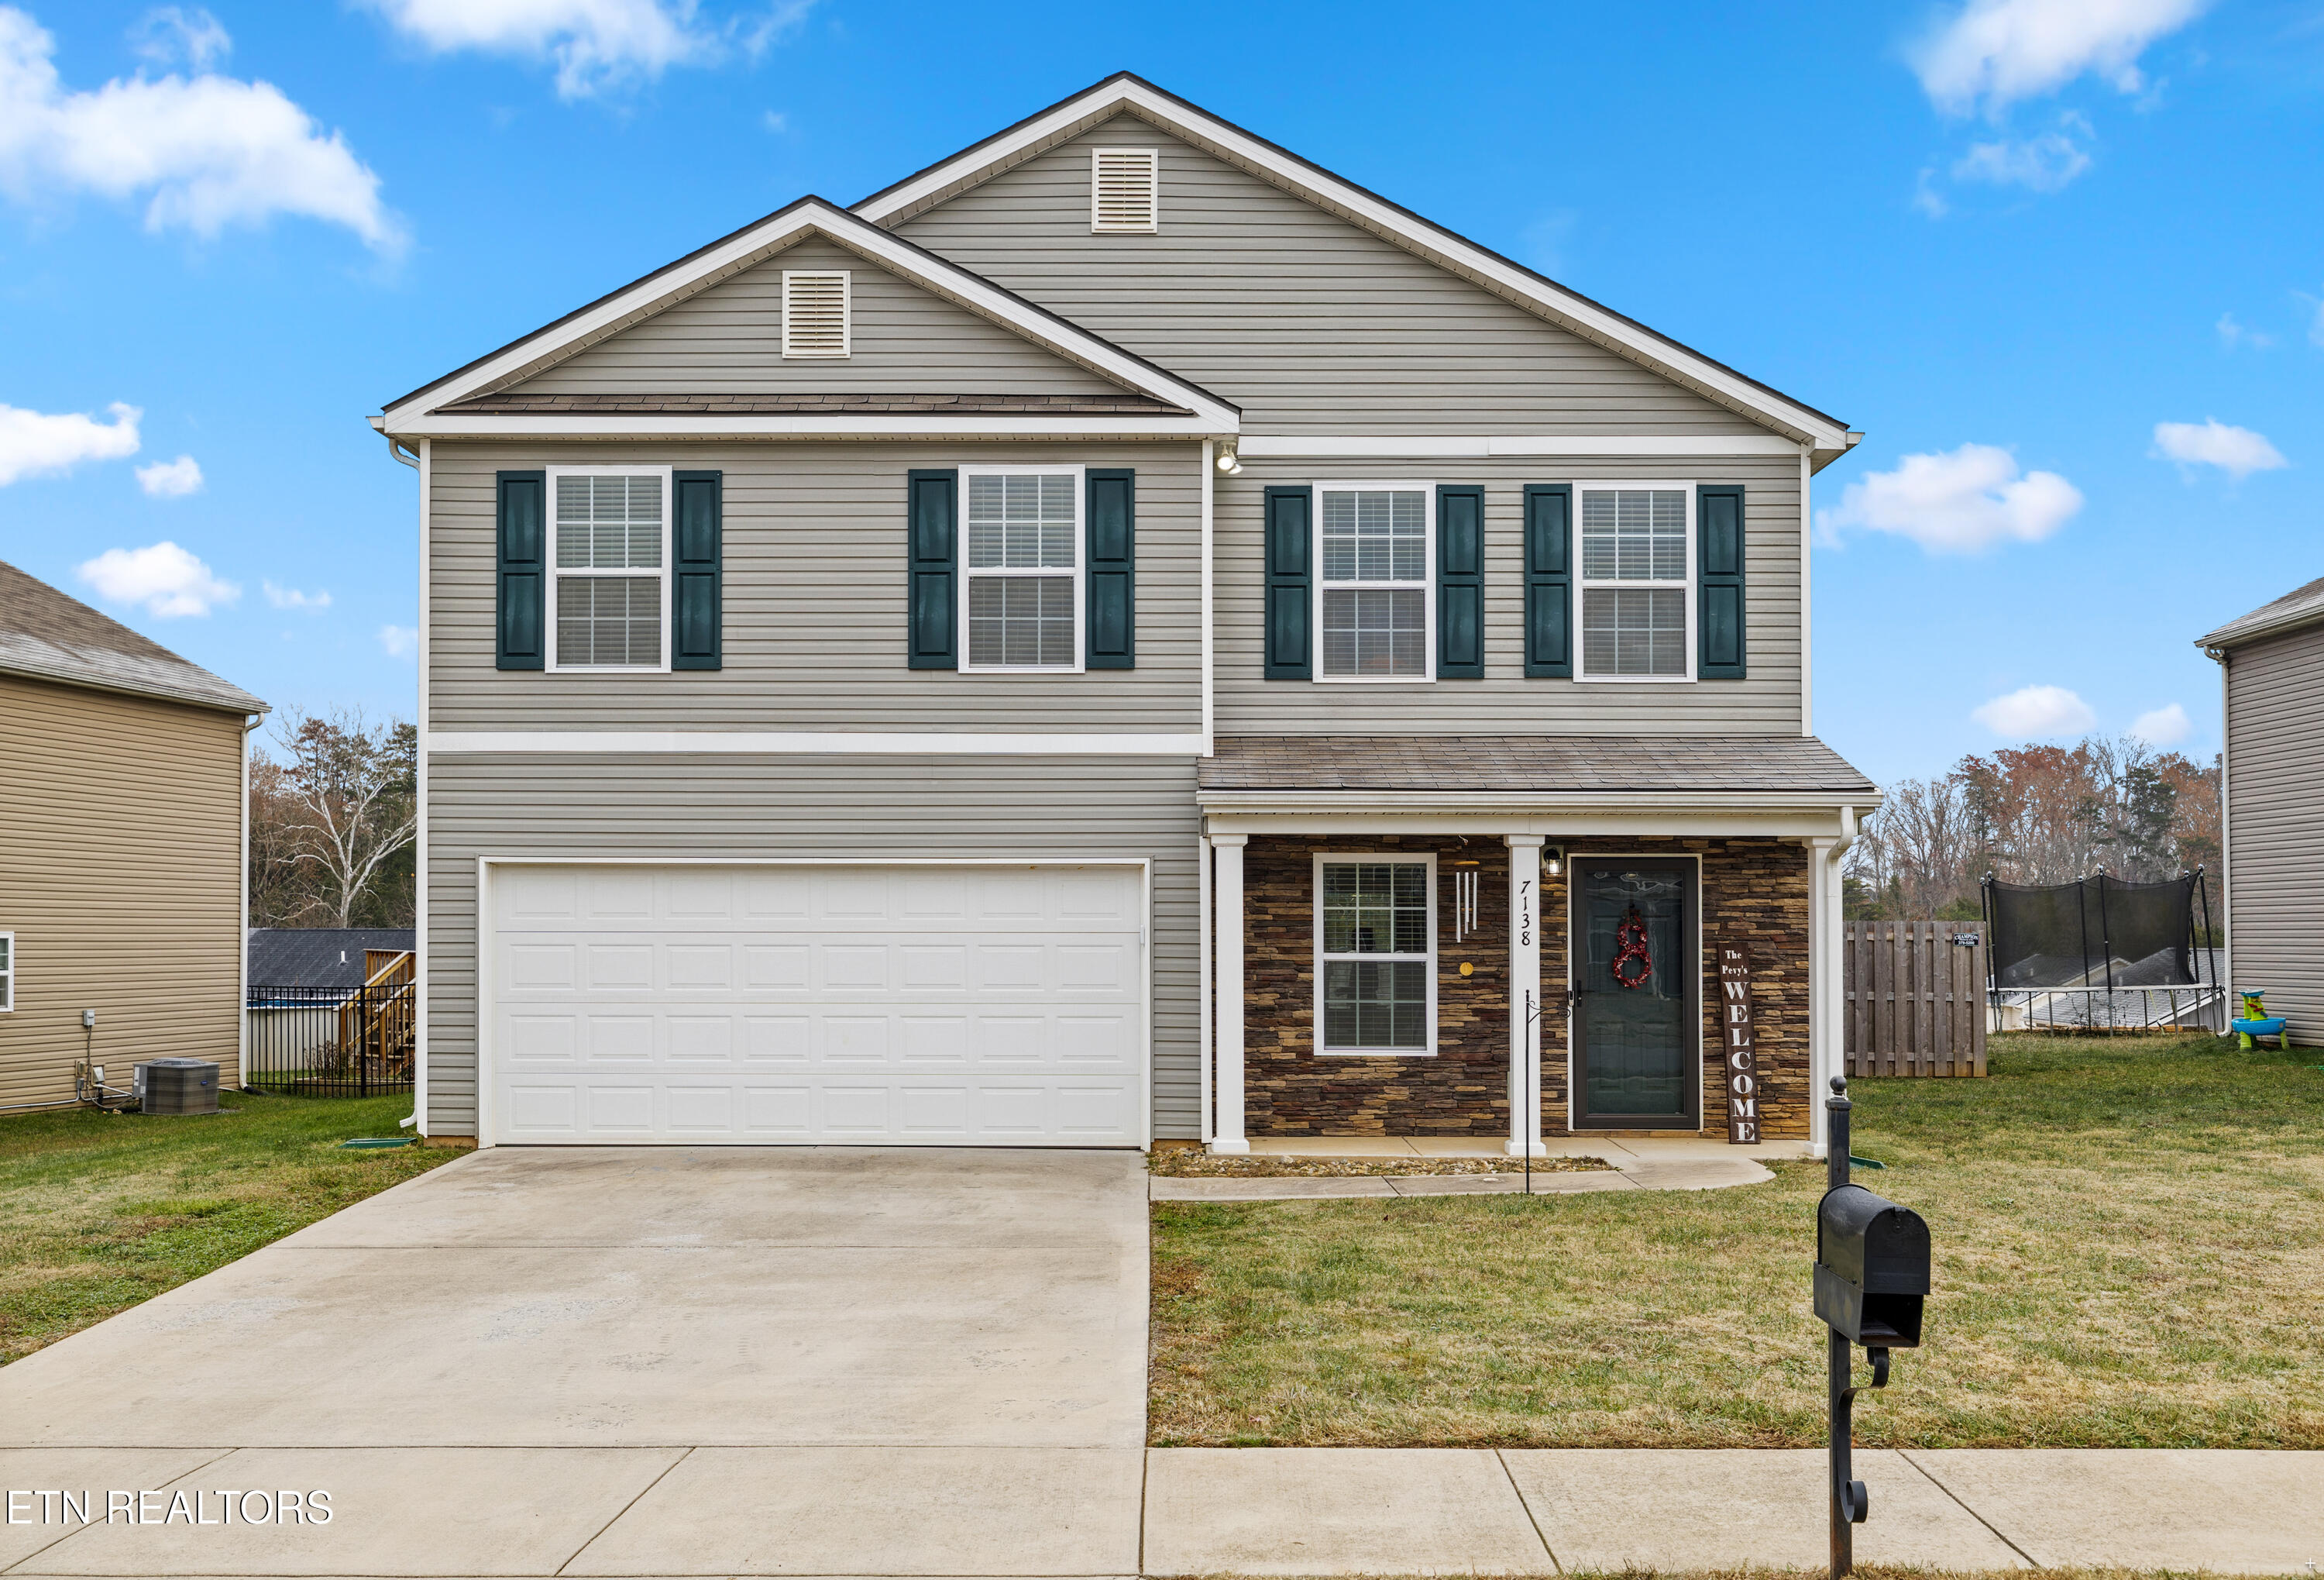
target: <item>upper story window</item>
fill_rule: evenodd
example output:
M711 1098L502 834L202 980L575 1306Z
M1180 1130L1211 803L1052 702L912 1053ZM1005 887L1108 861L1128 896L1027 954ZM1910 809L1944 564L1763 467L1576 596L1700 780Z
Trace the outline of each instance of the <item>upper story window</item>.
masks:
M669 668L667 643L669 590L666 570L669 468L581 467L550 469L552 561L548 613L553 641L551 669L660 670Z
M1319 679L1364 681L1426 680L1433 677L1434 612L1429 574L1434 554L1434 490L1428 484L1317 485L1315 494L1319 522L1316 627L1320 636Z
M1100 233L1153 233L1158 230L1158 150L1101 147L1093 150L1092 199L1092 230Z
M1433 858L1318 855L1315 869L1319 1050L1325 1053L1425 1054L1433 1049L1434 958Z
M851 354L851 273L847 271L784 271L783 275L782 354L785 358L847 358Z
M965 504L965 550L962 592L967 642L961 667L964 670L1079 670L1083 666L1082 469L1078 467L964 467L959 475Z
M1580 524L1581 679L1683 680L1693 679L1692 485L1662 484L1577 484Z

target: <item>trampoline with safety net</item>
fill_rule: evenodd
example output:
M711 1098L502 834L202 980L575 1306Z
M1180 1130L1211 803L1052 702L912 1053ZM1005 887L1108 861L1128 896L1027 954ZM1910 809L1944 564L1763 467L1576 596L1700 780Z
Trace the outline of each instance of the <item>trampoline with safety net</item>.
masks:
M1986 875L1983 893L1995 1029L2225 1030L2226 1015L2203 869L2160 882L2132 883L2100 870L2089 877L2055 885L2019 885Z

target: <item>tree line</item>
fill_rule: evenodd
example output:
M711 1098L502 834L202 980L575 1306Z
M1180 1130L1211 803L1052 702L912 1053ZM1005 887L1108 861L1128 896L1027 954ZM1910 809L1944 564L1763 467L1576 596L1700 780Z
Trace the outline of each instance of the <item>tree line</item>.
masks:
M1979 882L1987 873L2012 883L2054 884L2090 875L2102 864L2111 876L2132 882L2158 882L2202 865L2217 882L2221 835L2221 768L2216 756L2208 766L2128 736L2091 736L2072 746L2035 745L1965 756L1944 774L1888 786L1881 809L1867 819L1846 857L1845 914L1851 919L1971 919L1981 915Z
M359 710L345 709L322 716L288 708L275 714L268 739L255 744L249 774L249 866L250 926L275 928L411 927L416 910L417 737L415 725L400 719L374 725Z

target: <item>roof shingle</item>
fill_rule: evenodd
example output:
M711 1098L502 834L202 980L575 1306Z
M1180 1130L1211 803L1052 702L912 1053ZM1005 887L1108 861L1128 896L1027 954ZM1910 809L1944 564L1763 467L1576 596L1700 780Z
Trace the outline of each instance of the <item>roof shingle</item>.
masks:
M1582 792L1788 792L1874 796L1876 786L1815 736L1770 735L1737 736L1643 735L1222 736L1197 772L1202 790L1535 793Z
M2324 619L2324 577L2319 577L2220 627L2198 640L2197 645L2208 648L2224 648L2272 633Z
M1191 411L1151 397L1131 393L503 393L473 397L438 409L438 415L666 415L694 416L828 415L966 415L991 414L1188 416Z
M266 713L269 705L45 583L0 561L0 670L54 681L152 697L242 713Z

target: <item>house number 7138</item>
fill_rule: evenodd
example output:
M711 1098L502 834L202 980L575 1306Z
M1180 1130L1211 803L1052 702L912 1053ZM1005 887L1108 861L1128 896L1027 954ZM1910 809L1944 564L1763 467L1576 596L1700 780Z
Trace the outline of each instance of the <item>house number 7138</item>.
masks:
M1517 921L1518 929L1517 942L1521 947L1532 944L1532 919L1530 900L1531 880L1520 879L1518 882L1519 910Z

